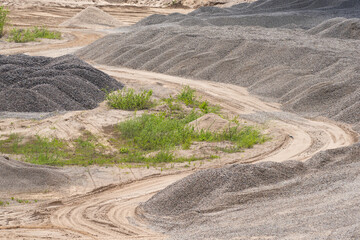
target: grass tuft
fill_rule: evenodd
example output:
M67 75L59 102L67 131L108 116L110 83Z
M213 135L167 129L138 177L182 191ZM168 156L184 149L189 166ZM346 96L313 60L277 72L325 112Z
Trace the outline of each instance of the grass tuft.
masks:
M35 41L40 38L49 39L61 39L61 32L51 31L44 27L34 27L30 29L21 29L13 28L10 32L9 36L8 37L8 41L12 42L21 43Z
M7 16L9 12L4 6L0 6L0 37L2 37L4 33L4 29L5 25L7 22Z
M135 90L130 88L128 89L124 88L124 89L116 91L109 93L106 94L106 100L108 101L108 105L112 108L116 109L129 110L138 110L147 109L154 105L153 104L153 103L150 98L151 98L152 94L152 90L147 91L145 90L140 93L135 93Z

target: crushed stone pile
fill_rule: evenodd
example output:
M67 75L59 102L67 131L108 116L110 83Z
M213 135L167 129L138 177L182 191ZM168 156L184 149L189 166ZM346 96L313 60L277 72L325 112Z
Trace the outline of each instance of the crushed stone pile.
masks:
M142 26L160 24L178 23L188 19L192 20L195 19L200 20L208 24L218 26L232 26L236 25L247 26L260 26L269 28L280 27L288 28L289 26L293 27L295 24L298 28L309 29L314 27L324 21L334 17L357 18L360 16L360 2L356 0L299 0L295 1L281 0L260 0L249 3L242 3L226 8L221 8L206 6L198 9L186 15L174 14L166 16L161 16L146 18L139 22L138 25Z
M201 79L234 84L246 87L254 94L261 96L266 100L281 102L284 110L302 114L309 117L323 116L352 124L358 124L360 120L360 80L359 76L360 64L360 46L358 41L352 40L346 41L335 38L324 38L301 31L281 28L268 28L233 26L191 26L184 27L178 25L161 27L151 26L135 28L126 34L116 34L107 36L78 51L77 55L84 59L107 65L125 67L162 73L196 79Z
M59 190L60 187L69 184L69 177L61 173L55 168L43 166L34 165L13 160L6 157L0 156L0 193L6 192L7 194L12 193L28 193L43 192L47 190Z
M349 147L322 152L305 162L289 161L282 163L267 162L255 164L234 165L218 169L203 170L189 176L167 187L138 208L137 213L148 220L156 229L165 231L171 235L171 239L291 239L355 239L360 237L360 226L359 222L360 214L358 201L360 194L357 189L360 185L359 171L360 165L360 143Z
M73 28L111 28L115 27L123 25L122 24L122 23L114 17L98 8L91 6L90 6L80 12L73 17L60 24L59 26Z
M309 34L316 34L322 37L338 38L343 39L351 39L360 40L360 20L359 18L351 19L339 18L335 18L326 21L313 28L309 30L308 31Z
M0 111L15 112L42 112L65 111L92 109L97 107L98 103L102 102L105 96L104 89L109 91L121 89L123 85L104 73L96 69L74 56L68 55L56 58L40 57L33 57L25 55L9 55L11 56L0 55Z

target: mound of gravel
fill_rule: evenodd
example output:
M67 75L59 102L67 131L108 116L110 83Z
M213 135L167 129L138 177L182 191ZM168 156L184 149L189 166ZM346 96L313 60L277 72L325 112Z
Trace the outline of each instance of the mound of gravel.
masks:
M198 22L201 20L203 24L219 26L261 26L269 28L282 27L286 28L290 25L294 25L299 28L308 29L314 27L324 21L336 17L342 17L349 18L354 17L358 18L360 15L360 2L356 0L299 0L295 1L281 0L260 0L250 3L243 3L226 8L208 7L202 7L186 15L175 15L161 16L163 15L152 16L141 21L138 25L153 25L174 23L178 23L187 19L194 19Z
M316 34L322 37L327 37L345 39L353 39L360 40L360 18L350 19L339 18L335 18L327 21L309 30L308 33L312 34Z
M104 73L96 69L74 56L68 55L56 58L38 57L34 57L23 55L14 55L8 56L0 55L0 111L15 112L43 112L64 111L92 109L104 100L105 93L102 89L113 90L121 89L123 85Z
M55 168L34 165L16 161L11 159L0 156L0 193L6 192L7 194L12 193L26 193L43 192L47 190L59 190L60 187L69 184L69 177L61 173Z
M114 17L98 8L90 6L85 9L77 14L73 17L60 24L59 26L73 28L91 28L89 29L96 28L110 28L116 27L122 25L122 23Z
M219 169L211 169L197 172L167 187L138 208L137 212L150 222L156 228L170 233L173 239L302 239L357 239L360 235L360 225L358 220L360 216L359 201L360 194L357 189L360 185L359 171L360 165L360 144L349 147L319 153L305 163L293 161L289 161L282 163L267 162L256 164L235 165Z
M360 123L359 103L360 99L360 80L359 76L360 66L360 46L358 41L345 41L333 38L324 38L309 34L301 30L232 26L224 26L220 27L212 26L189 26L183 27L178 25L158 27L152 26L134 28L130 33L109 35L78 51L77 55L84 59L111 66L122 66L130 68L157 72L190 78L201 79L234 84L246 87L254 94L260 95L266 100L281 102L284 110L302 114L309 117L323 116L349 123Z

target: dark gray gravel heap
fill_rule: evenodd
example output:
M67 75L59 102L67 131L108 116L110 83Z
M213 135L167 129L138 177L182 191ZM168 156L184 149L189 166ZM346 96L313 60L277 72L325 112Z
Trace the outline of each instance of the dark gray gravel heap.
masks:
M138 208L137 212L147 219L156 229L164 231L171 235L171 239L299 239L360 239L360 207L359 203L360 195L359 189L360 183L360 145L356 144L350 147L342 148L319 153L305 163L293 161L289 161L282 163L267 163L235 165L219 169L203 170L189 176L171 185L155 195L149 200Z
M293 30L281 28L271 28L228 26L219 27L211 26L174 26L150 27L134 28L131 32L111 35L107 36L80 50L76 53L82 58L106 65L119 66L157 72L189 78L202 79L239 85L247 88L254 94L261 96L266 100L280 102L285 110L302 114L309 117L324 116L351 124L360 124L360 80L359 76L360 66L360 40L346 40L321 36L326 30L318 34L310 34L302 30ZM346 32L344 38L348 35L349 31L337 28L337 33Z
M104 73L94 68L88 64L74 56L68 55L56 58L40 57L35 57L23 55L14 55L8 56L0 55L0 111L17 112L41 112L64 111L91 109L95 108L99 102L103 101L105 96L104 89L109 91L121 89L123 85Z
M337 17L347 17L345 18L359 17L360 9L360 1L356 0L297 0L293 1L285 0L259 0L252 3L244 3L233 6L229 8L202 7L186 15L182 14L172 14L167 16L161 15L155 15L142 20L136 25L141 26L145 26L159 24L168 24L178 22L181 26L184 21L192 22L197 25L197 23L219 26L239 25L246 26L281 27L286 27L295 23L298 27L307 29L312 27L327 19Z
M29 164L17 161L7 158L0 156L0 193L27 193L42 192L51 190L55 190L59 191L61 186L67 186L70 182L69 177L64 174L59 172L56 168L36 165Z

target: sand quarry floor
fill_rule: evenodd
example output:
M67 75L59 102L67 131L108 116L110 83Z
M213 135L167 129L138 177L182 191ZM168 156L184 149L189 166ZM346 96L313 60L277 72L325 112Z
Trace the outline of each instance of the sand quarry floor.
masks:
M205 99L219 104L230 117L240 115L249 124L260 124L273 140L239 154L224 154L219 159L203 162L195 162L189 169L180 164L167 169L153 168L86 167L68 167L58 170L71 176L77 183L55 192L19 193L0 192L0 197L14 197L24 199L37 199L38 203L13 205L0 208L0 239L165 239L165 236L150 229L135 213L137 206L167 186L201 169L217 168L234 163L244 163L264 161L306 160L323 150L347 146L357 142L357 134L348 126L324 118L306 119L293 114L282 112L279 104L264 102L248 93L246 89L229 84L202 81L131 69L105 66L89 63L130 87L137 88L153 89L155 97L159 98L179 91L185 83L199 92ZM103 102L97 109L63 113L52 116L45 114L26 114L22 116L9 113L0 116L0 135L18 133L27 136L39 135L44 136L53 136L65 139L70 139L79 136L83 130L87 130L106 140L107 134L105 128L133 116L132 112L109 110ZM56 6L50 7L43 6L20 8L13 7L10 17L13 26L45 25L63 32L64 39L59 41L46 41L24 44L0 43L0 54L24 53L29 55L54 57L70 53L106 35L106 30L59 28L58 24L68 19L81 10L80 8L69 8ZM188 13L190 9L174 9L131 7L102 7L126 26L132 24L149 15L157 13L164 14L175 12ZM257 122L249 120L254 113L261 116ZM202 146L198 145L193 151L201 151Z

